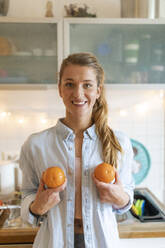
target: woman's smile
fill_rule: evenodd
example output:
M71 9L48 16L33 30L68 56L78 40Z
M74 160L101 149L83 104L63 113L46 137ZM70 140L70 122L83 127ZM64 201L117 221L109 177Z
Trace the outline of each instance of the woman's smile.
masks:
M73 99L72 104L78 107L82 107L88 102L86 101L74 101Z

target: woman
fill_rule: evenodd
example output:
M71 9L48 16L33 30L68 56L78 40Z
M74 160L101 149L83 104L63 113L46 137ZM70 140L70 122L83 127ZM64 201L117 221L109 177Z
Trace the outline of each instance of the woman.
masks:
M31 223L43 216L43 221L34 243L33 247L40 248L60 248L64 247L71 248L75 247L98 248L102 247L105 248L117 247L118 235L117 222L116 224L115 213L121 214L127 211L131 207L133 199L133 183L131 173L131 167L133 156L132 147L128 138L120 132L113 132L107 123L108 115L108 109L104 94L104 73L96 58L91 53L80 53L71 55L62 62L59 78L59 93L63 100L66 110L66 116L58 121L55 126L39 133L31 135L22 148L20 160L20 165L23 172L23 197L21 214L23 219ZM55 165L60 166L66 174L67 180L64 184L56 189L45 189L41 177L46 168ZM114 184L108 184L100 182L93 176L94 167L103 162L112 164L116 169L116 180Z

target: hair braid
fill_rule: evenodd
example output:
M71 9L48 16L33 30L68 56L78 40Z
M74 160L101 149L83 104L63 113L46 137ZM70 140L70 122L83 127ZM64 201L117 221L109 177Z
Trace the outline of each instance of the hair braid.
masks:
M108 106L106 100L104 96L104 89L103 87L101 94L101 96L97 100L94 106L93 111L93 119L96 127L96 131L102 143L103 153L104 161L107 163L111 164L117 168L117 151L123 152L122 151L121 147L112 129L109 127L108 122Z

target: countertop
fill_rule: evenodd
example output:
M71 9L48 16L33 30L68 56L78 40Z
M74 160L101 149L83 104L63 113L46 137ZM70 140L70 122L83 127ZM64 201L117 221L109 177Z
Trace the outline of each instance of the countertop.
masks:
M124 218L122 220L122 215L120 221L118 224L119 234L120 238L148 238L165 237L165 221L161 222L149 222L143 223L134 217L129 218L128 216L132 216L130 212L127 213L128 217L128 218ZM33 226L27 223L23 223L20 217L18 217L13 223L11 220L9 228L8 226L0 223L0 244L4 244L6 243L10 244L17 243L28 243L26 244L33 243L33 242L39 227ZM5 209L5 212L1 215L0 220L2 222L8 217L8 213ZM155 196L153 196L162 208L165 209L163 204L160 202L158 200Z
M120 223L118 224L119 234L120 238L152 238L161 237L165 237L165 222L153 222L143 223L136 221L131 223L128 223L130 222L124 224Z
M154 222L155 221L147 222L141 222L136 218L132 216L132 215L129 210L125 215L128 217L122 220L122 217L121 220L118 224L119 234L120 238L152 238L165 237L165 220L161 222L162 221L158 221ZM158 199L148 188L140 188L136 190L139 190L143 192L143 191L149 194L151 198L162 211L164 214L165 212L165 205L161 202Z
M118 224L120 238L148 238L165 237L165 222L158 222L154 223L142 223L122 224ZM12 227L8 228L0 228L0 244L11 243L33 243L34 239L39 228L37 227Z

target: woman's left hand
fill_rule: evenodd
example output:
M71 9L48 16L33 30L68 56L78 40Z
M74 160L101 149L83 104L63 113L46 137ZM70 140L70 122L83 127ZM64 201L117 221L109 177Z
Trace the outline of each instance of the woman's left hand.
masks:
M115 208L122 208L127 205L129 201L129 197L128 195L124 190L117 171L116 169L115 178L115 183L111 184L109 183L105 183L98 180L96 178L93 172L92 176L93 180L97 188L99 194L100 200L103 203L108 203L112 204Z

